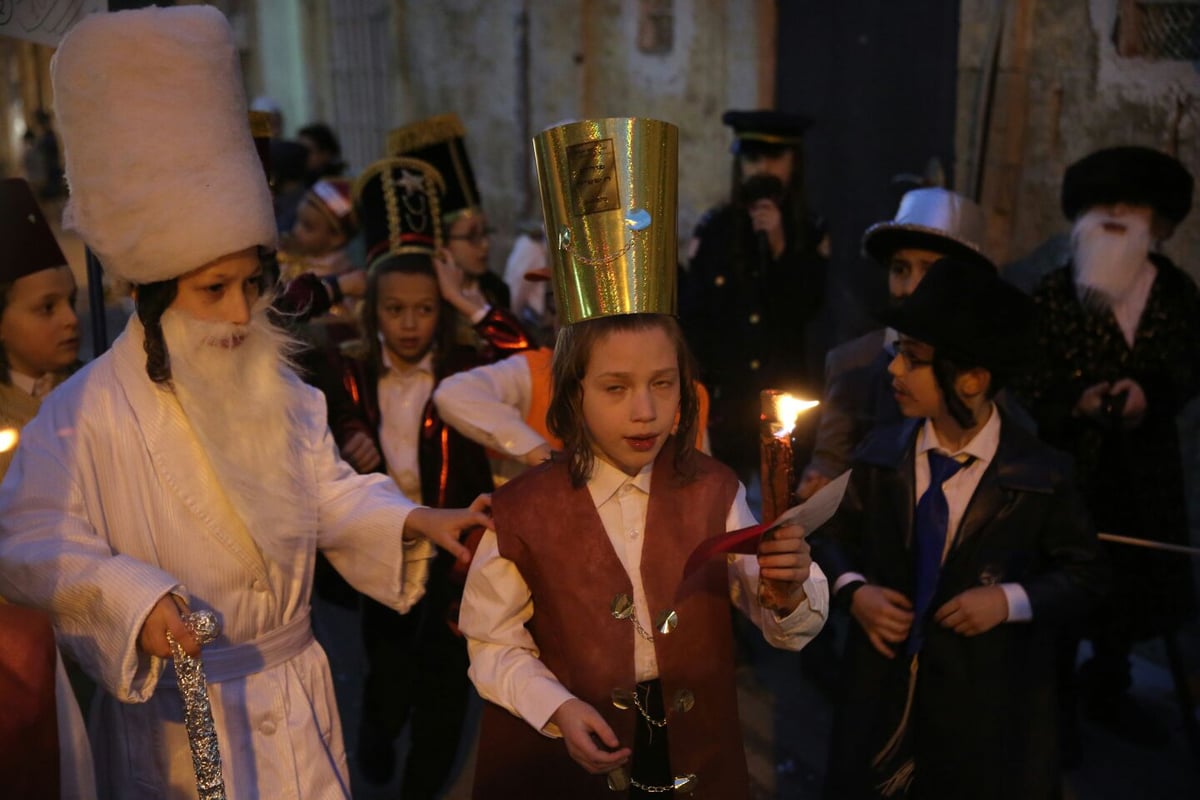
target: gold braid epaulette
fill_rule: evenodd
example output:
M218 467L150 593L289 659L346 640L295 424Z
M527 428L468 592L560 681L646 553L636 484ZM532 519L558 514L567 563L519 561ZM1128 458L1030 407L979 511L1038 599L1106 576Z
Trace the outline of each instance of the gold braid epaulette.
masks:
M387 151L390 155L403 155L448 140L465 137L465 129L459 117L454 112L436 116L393 130L388 134Z

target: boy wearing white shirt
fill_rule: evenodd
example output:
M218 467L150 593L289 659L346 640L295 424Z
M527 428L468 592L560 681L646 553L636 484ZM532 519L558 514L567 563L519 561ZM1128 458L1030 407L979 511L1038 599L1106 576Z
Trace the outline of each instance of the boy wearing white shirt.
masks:
M753 556L711 559L687 570L691 553L714 536L755 523L735 474L694 447L699 407L692 358L674 316L676 128L655 120L611 119L570 124L545 131L535 141L548 229L568 229L553 252L556 300L565 325L555 347L548 428L563 444L561 453L496 490L493 529L484 535L467 578L460 621L471 655L471 678L485 699L474 798L641 798L696 789L710 797L749 800L749 783L737 709L730 601L744 609L775 645L798 650L822 629L829 591L798 526L785 526ZM780 587L777 611L758 604L759 574ZM619 279L598 281L593 267ZM640 227L630 238L627 218Z

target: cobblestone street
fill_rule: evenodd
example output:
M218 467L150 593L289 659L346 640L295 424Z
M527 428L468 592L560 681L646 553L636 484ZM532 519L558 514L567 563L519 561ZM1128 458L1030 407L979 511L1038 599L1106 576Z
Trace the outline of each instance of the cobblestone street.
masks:
M837 672L817 656L777 651L756 640L748 623L738 627L744 653L738 670L740 705L754 800L808 800L820 797L832 715L830 703L810 674L833 678ZM1105 730L1086 723L1082 726L1083 765L1066 776L1066 800L1108 800L1112 798L1147 798L1167 800L1200 796L1200 761L1189 755L1170 676L1158 646L1141 647L1135 660L1135 693L1172 732L1172 744L1162 752L1146 750L1125 742ZM319 639L327 646L336 681L354 780L354 796L363 800L399 800L399 776L387 786L375 787L362 780L355 763L355 741L359 716L363 657L357 634L357 614L318 602L315 618ZM465 800L470 797L474 735L463 745L454 783L443 796L449 800ZM401 759L408 742L404 736L397 743ZM471 720L473 732L480 703L476 702ZM1194 633L1186 640L1194 647L1199 638Z

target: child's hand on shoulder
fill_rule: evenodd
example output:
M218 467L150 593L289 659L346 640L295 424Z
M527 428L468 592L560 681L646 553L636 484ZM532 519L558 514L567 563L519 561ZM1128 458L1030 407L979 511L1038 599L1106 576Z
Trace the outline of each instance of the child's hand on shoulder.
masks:
M403 539L407 542L415 541L421 535L460 560L467 561L471 556L470 551L460 543L461 534L474 526L491 528L494 524L489 513L491 498L490 494L482 494L466 509L435 509L422 506L414 509L408 514L404 524Z
M589 704L577 698L573 698L562 703L549 720L560 729L570 757L591 774L605 774L627 763L631 755L631 748L621 746L614 732L597 710Z
M812 564L811 549L805 538L805 529L798 525L787 525L775 529L761 539L758 546L757 557L761 579L770 580L782 585L786 613L790 613L807 598L802 584L809 578Z
M1007 597L1001 588L995 585L971 588L954 597L937 610L934 618L937 623L961 635L974 636L987 632L1008 619L1008 606Z
M895 652L889 645L901 644L908 637L913 620L912 603L904 594L889 588L865 583L854 591L851 600L851 613L866 633L871 644L880 654L889 659L895 658Z

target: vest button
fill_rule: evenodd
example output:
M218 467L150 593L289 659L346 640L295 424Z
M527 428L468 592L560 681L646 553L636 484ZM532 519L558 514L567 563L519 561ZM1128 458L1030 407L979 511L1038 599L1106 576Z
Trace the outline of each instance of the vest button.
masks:
M674 709L679 712L685 713L691 710L695 704L695 697L693 692L688 689L680 689L675 694L673 704Z

